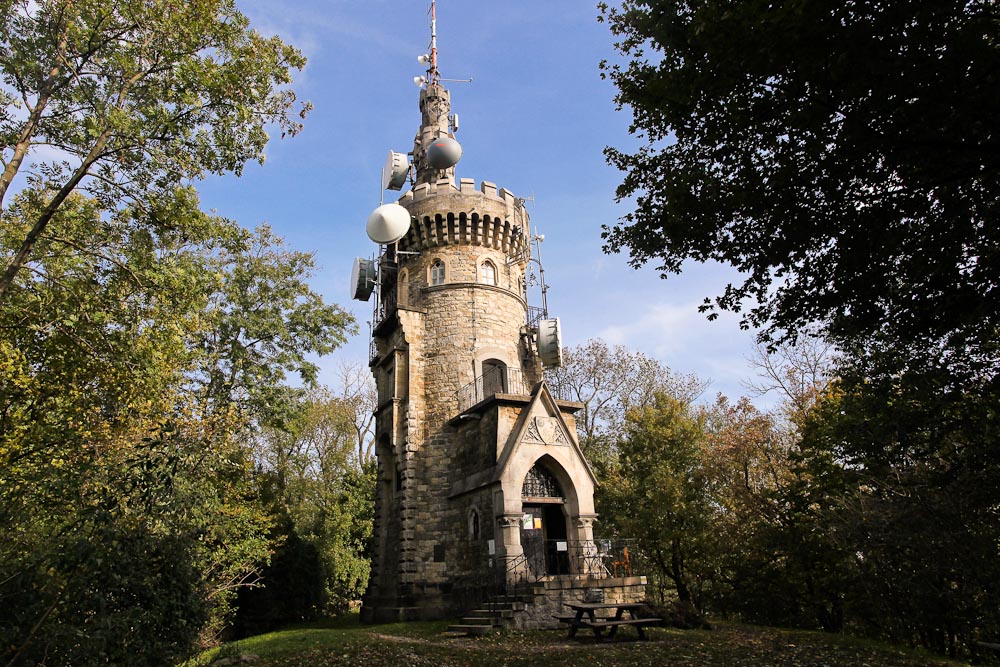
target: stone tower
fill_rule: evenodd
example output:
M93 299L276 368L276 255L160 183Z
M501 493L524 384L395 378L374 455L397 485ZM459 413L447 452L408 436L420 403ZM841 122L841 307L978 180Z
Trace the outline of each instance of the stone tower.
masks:
M594 476L577 443L574 414L583 405L556 399L543 380L541 357L553 357L551 350L539 352L540 329L553 324L527 303L526 274L531 258L529 218L522 199L492 183L455 178L455 166L435 160L433 145L447 137L454 139L449 93L441 86L433 59L419 99L421 122L412 151L411 188L397 202L410 214L410 228L397 242L380 246L370 360L377 387L376 448L378 467L373 568L362 608L362 621L373 622L442 618L457 615L481 601L487 583L573 578L581 590L602 567L592 535Z

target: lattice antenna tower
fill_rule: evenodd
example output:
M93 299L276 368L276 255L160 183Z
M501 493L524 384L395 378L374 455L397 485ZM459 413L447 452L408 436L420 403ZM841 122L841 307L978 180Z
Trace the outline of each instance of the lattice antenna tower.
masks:
M427 72L427 82L431 84L440 82L440 75L438 67L437 28L436 7L436 0L431 0L429 11L431 36L430 35L429 52L426 56L421 56L421 61L429 65Z

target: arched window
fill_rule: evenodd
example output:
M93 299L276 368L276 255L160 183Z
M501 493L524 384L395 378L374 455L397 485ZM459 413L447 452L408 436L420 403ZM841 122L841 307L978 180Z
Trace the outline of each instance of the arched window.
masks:
M408 295L409 291L408 280L408 273L405 269L399 272L398 284L397 305L404 306L408 305Z
M430 285L435 286L444 284L445 280L445 264L439 259L435 259L430 268Z
M558 482L550 472L536 463L528 472L523 483L521 492L522 498L562 498L564 495Z
M480 267L480 281L484 284L496 286L497 284L497 269L491 260L484 260Z

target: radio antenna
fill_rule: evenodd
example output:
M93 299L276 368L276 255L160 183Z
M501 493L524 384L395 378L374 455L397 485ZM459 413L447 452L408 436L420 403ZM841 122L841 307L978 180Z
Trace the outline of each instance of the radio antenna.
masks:
M430 53L430 60L428 72L428 81L431 83L437 83L440 77L438 66L437 31L436 26L436 0L431 0L430 9L430 15L431 21L430 26L431 30Z
M436 0L431 0L429 9L431 36L429 47L429 52L419 56L417 59L420 63L429 66L424 76L413 77L414 84L421 88L427 85L435 85L441 82L471 83L474 78L458 79L447 79L440 76L438 65L437 30L436 10Z

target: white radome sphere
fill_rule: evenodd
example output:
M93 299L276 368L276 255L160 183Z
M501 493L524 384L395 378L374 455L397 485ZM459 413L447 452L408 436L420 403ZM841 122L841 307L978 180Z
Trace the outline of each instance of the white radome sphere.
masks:
M456 165L462 156L462 147L455 139L444 136L433 141L427 151L427 159L430 166L436 169L447 169Z
M388 244L396 242L406 234L410 227L410 214L404 207L396 203L389 203L378 207L369 216L366 227L366 232L371 240L380 244Z

